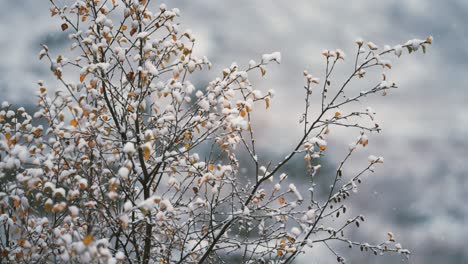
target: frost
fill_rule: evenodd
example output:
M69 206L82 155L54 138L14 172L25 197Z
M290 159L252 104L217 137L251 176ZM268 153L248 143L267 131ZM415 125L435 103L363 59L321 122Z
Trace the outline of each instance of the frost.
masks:
M384 159L383 157L377 157L373 155L370 155L368 158L369 162L374 163L383 163Z
M208 101L209 100L203 99L197 104L204 110L207 111L210 109L210 105Z
M402 46L400 45L396 45L394 48L395 51L394 52L397 57L400 57L402 54Z
M130 154L134 154L136 151L134 144L131 142L127 142L124 146L123 150L124 152L125 153Z
M128 212L132 210L133 206L131 202L132 201L128 201L124 203L124 212Z
M359 48L363 45L364 41L362 38L357 38L359 39L356 39L355 43L357 44Z
M375 43L371 42L368 42L367 45L368 46L370 50L377 50L378 48L378 47Z
M77 217L79 213L79 211L78 207L74 206L71 206L67 209L69 209L70 213L72 216L73 217Z
M130 172L128 168L124 167L122 167L118 170L118 174L122 179L127 180Z
M247 216L250 215L250 209L246 206L245 208L244 206L243 215Z
M297 237L302 234L302 232L298 227L295 227L291 228L291 233L295 236Z
M297 199L297 200L302 201L303 199L302 195L300 193L297 189L297 188L294 184L290 184L289 187L289 192L293 192L295 195Z
M157 68L153 65L154 64L150 62L152 61L146 61L145 63L145 67L148 72L154 76L158 76L159 74L159 72Z
M187 64L187 68L189 72L193 72L194 71L196 67L196 63L192 60L190 60Z
M363 179L344 159L337 170L329 175L330 195L322 201L322 193L329 190L315 178L329 141L337 126L360 130L358 137L350 147L349 156L359 146L367 146L370 132L380 131L372 109L361 110L346 107L354 101L357 108L374 93L396 87L387 77L392 67L389 57L401 56L403 47L412 52L422 48L424 53L433 38L415 39L392 48L386 44L380 53L376 44L357 39L357 55L349 62L355 71L345 83L339 84L342 67L334 67L347 57L341 49L323 51L327 65L322 86L318 88L320 69L303 72L305 95L299 139L280 161L264 152L263 143L275 150L278 140L270 142L254 129L264 130L262 111L268 111L275 91L248 80L253 71L258 69L263 77L269 63L282 61L281 52L262 55L259 63L251 60L245 65L233 63L223 69L217 77L203 82L194 74L212 67L208 59L194 53L195 36L178 21L179 10L162 5L157 9L147 0L109 1L75 0L65 6L65 1L51 0L50 13L62 20L61 30L67 31L72 52L60 56L43 45L40 56L63 86L47 88L43 81L38 81L37 108L32 115L28 109L3 102L0 111L0 223L10 244L1 257L10 262L39 262L50 259L70 263L122 263L126 261L204 263L216 255L222 263L228 254L245 257L238 261L244 263L292 260L308 246L340 237L336 242L378 253L397 251L403 254L410 254L394 241L391 232L387 241L374 245L350 241L348 225L364 223L361 215L347 221L336 221L346 210L347 197L357 190ZM374 69L381 71L382 83L360 93L347 87L348 83L375 73ZM374 164L383 162L383 158L370 155L365 172L374 172ZM271 117L281 121L295 105L290 105L281 111L272 113ZM300 169L290 177L282 172L295 166ZM202 90L195 88L193 81L207 84ZM306 181L299 181L300 174L307 177ZM343 263L345 259L337 255L338 262ZM309 190L304 198L300 190ZM308 237L323 233L321 237Z
M137 36L137 38L142 39L144 39L148 37L149 36L149 32L140 32Z
M168 213L172 213L174 212L174 208L170 201L166 199L165 199L160 202L160 209L164 211L164 210L168 212Z
M270 54L266 54L262 55L262 64L267 64L272 61L276 61L278 64L281 63L281 53L279 52L274 52Z

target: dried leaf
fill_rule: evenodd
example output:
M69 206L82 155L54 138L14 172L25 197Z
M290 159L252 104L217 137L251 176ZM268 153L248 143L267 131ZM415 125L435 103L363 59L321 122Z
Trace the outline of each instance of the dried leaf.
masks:
M243 117L247 116L246 115L246 112L243 108L240 112L240 116Z
M94 239L93 236L89 235L85 237L82 241L85 246L89 245Z
M62 31L64 31L68 29L68 27L67 23L63 23L61 26Z
M280 198L279 196L279 201L280 205L284 205L286 202L285 198L281 196Z
M144 159L147 160L150 158L151 150L148 148L144 148Z
M76 119L72 119L70 122L70 125L74 126L72 127L77 127L78 125L78 123Z
M83 82L85 79L87 75L86 73L82 73L84 74L80 74L80 82Z

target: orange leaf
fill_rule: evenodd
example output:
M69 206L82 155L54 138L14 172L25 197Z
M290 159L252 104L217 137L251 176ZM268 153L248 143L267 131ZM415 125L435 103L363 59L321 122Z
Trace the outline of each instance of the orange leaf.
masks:
M150 158L150 150L148 148L144 148L144 159L147 160Z
M8 146L10 147L16 143L16 140L8 140L7 143Z
M246 111L242 109L240 112L241 117L245 117L246 113Z
M33 131L33 133L35 136L39 136L42 131L42 129L38 128L37 129Z
M70 122L70 126L71 125L75 127L79 126L78 125L78 123L76 119L72 119Z
M80 82L83 82L85 79L87 75L86 73L82 73L84 74L80 74Z
M214 165L215 164L211 163L209 165L209 170L212 171L214 170Z
M280 197L279 200L280 205L284 205L286 202L285 198L284 197Z
M84 241L82 241L85 246L89 245L94 239L93 236L89 235L87 236L82 240Z
M122 31L124 31L128 28L127 27L126 25L122 25L121 28Z
M269 98L265 98L266 108L267 109L268 109L270 105L270 101Z

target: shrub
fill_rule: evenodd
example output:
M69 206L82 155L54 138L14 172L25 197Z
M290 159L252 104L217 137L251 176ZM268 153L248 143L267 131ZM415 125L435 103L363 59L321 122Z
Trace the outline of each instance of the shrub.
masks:
M359 174L351 175L342 169L353 153L368 144L367 134L380 130L371 108L347 112L344 107L376 93L386 93L397 86L385 78L356 95L346 90L351 82L367 76L366 71L372 68L383 71L391 68L390 56L399 57L406 48L410 53L425 48L433 39L412 40L402 45L380 48L372 42L357 41L357 52L352 60L355 69L341 85L330 83L336 66L344 62L345 54L340 50L322 52L326 62L326 74L322 81L305 71L305 109L302 115L303 135L282 162L265 164L260 161L251 119L256 109L269 107L275 92L256 90L248 77L257 72L263 76L267 73L267 65L281 62L281 53L267 54L243 67L233 63L203 89L196 88L189 79L196 73L212 66L206 57L198 58L193 53L196 38L190 30L184 31L176 21L180 11L162 6L152 12L150 0L84 0L65 6L51 0L51 15L60 17L62 30L67 32L72 43L69 59L63 55L53 56L45 45L38 57L49 62L51 70L64 89L48 90L43 82L39 82L37 111L31 115L24 109L3 102L0 114L0 245L2 262L191 263L216 263L235 259L244 263L288 263L315 244L325 244L341 263L346 261L331 245L336 242L377 254L390 252L408 255L409 251L396 242L392 233L380 244L361 243L348 238L345 232L365 221L361 215L343 219L348 212L344 201L356 192L362 176L374 171L374 167L385 160L372 156ZM337 125L360 131L332 176L333 181L325 197L314 196L315 178L326 150L329 131ZM310 180L310 190L305 194L286 173L285 166L295 156L304 157L304 172ZM321 98L320 112L312 113L309 102L314 94ZM240 168L251 166L247 179L240 178ZM241 164L237 155L246 155L247 164Z

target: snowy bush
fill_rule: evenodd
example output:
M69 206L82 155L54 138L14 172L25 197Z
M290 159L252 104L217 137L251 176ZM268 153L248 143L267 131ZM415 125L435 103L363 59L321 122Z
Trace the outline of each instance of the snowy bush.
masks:
M357 191L363 175L371 173L385 159L371 155L360 173L351 176L342 169L353 153L368 144L368 134L380 130L371 108L348 112L345 107L376 93L386 94L398 86L388 80L384 72L391 68L390 58L400 57L404 51L415 52L420 49L425 52L433 38L415 39L397 46L380 48L372 42L356 41L358 51L352 58L340 50L325 50L326 74L321 79L305 71L305 109L302 115L303 135L280 163L261 164L256 144L252 117L257 109L269 108L275 92L257 90L249 80L250 74L266 75L268 65L281 63L281 54L277 52L261 56L244 67L234 64L224 69L219 76L204 87L196 87L189 79L198 72L212 67L209 59L193 55L196 36L178 24L179 10L163 4L156 8L147 0L97 0L59 1L51 0L51 15L62 19L61 30L70 34L71 50L68 55L55 55L44 45L39 58L49 62L51 71L64 88L48 90L44 82L39 82L37 111L33 114L5 102L0 110L0 259L5 263L42 263L46 262L101 263L220 263L235 260L239 263L291 263L299 254L309 251L316 244L325 244L341 263L346 261L332 246L338 243L377 254L388 253L410 255L395 239L392 233L383 232L383 241L376 243L358 242L347 236L348 230L359 226L365 220L362 215L347 216L346 199ZM326 154L330 130L337 126L347 127L358 135L332 176L334 180L325 197L314 196L321 158ZM310 180L309 192L304 192L284 168L296 156L303 157L304 171ZM373 73L365 73L372 68L382 72L382 80L357 94L345 90L350 83ZM345 63L345 57L355 68L342 84L330 82L337 65ZM309 111L312 95L321 98L321 112ZM247 179L240 177L240 168L254 167ZM239 154L248 156L249 164L240 164Z

